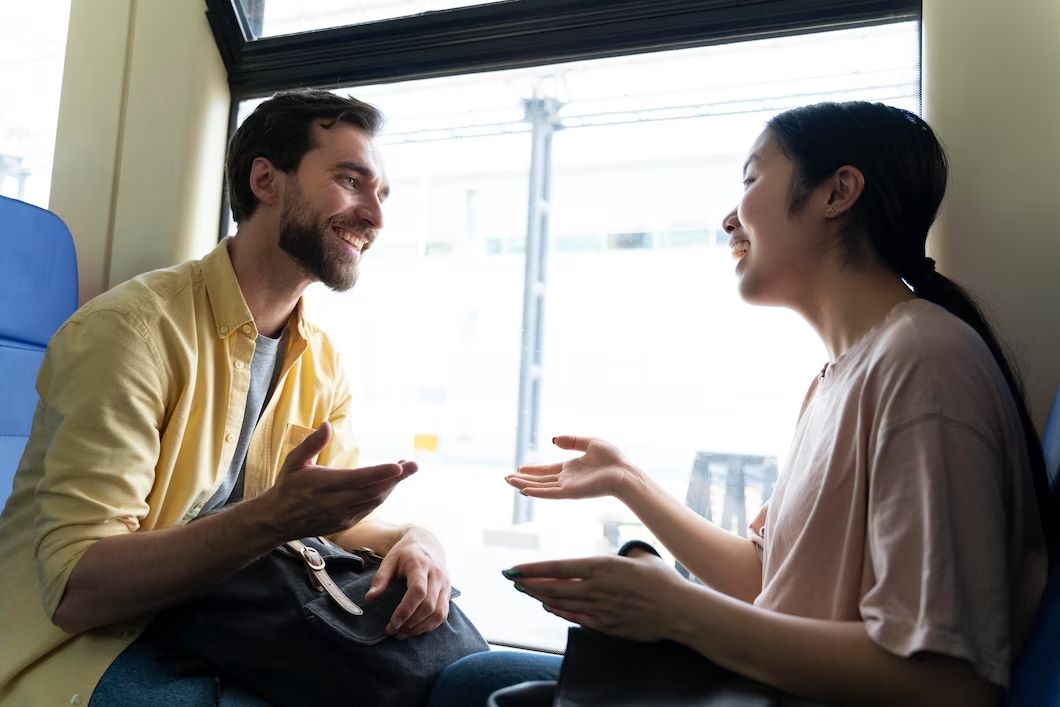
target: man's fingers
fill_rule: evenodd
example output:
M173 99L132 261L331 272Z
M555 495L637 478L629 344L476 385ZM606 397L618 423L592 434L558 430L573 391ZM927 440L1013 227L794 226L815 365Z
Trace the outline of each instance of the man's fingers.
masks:
M355 489L367 492L373 485L391 483L403 477L404 471L400 465L392 463L354 469L343 469L321 468L321 472L330 476L328 487L334 490Z
M393 634L408 621L423 602L427 595L425 578L421 576L417 579L407 578L408 587L405 595L395 610L386 628L386 633Z
M286 459L286 464L289 469L296 469L305 467L313 463L318 455L326 446L331 439L332 429L329 422L323 421L320 426L289 453Z
M566 435L562 435L553 438L553 443L557 446L565 450L586 451L593 439L589 437L582 437Z
M382 594L389 585L394 573L395 563L390 556L386 556L383 560L376 572L375 576L370 584L369 588L365 595L365 599L369 601L376 599Z
M440 582L434 582L433 586L429 586L423 599L410 616L404 623L396 628L396 634L408 636L418 635L439 626L442 621L436 615L439 592L441 588Z
M429 632L439 627L446 620L449 610L449 601L451 593L451 586L446 582L438 594L432 611L428 612L421 621L414 623L415 617L407 622L399 631L399 635L416 636Z

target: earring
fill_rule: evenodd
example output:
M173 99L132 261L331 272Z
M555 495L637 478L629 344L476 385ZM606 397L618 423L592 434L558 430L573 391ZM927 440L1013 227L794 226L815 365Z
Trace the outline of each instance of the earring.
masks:
M831 217L835 216L835 208L831 205L829 205L826 210L825 213L826 217Z

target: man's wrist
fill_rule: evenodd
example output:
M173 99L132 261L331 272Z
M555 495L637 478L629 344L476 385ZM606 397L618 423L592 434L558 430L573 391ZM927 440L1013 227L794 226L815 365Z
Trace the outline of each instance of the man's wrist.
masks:
M258 538L267 550L294 538L288 537L285 529L277 521L265 494L235 504L225 512L231 514L231 518L239 523L247 537Z

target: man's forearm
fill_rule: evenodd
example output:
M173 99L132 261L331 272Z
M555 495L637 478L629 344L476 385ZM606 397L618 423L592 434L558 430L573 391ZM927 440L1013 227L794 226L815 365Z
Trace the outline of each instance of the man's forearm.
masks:
M144 616L176 604L219 581L282 542L260 519L265 515L259 511L260 498L250 500L184 526L112 536L99 540L87 550L74 567L61 600L51 620L66 632L75 633Z
M380 520L368 518L333 536L334 542L344 549L349 550L364 547L370 548L383 556L401 539L411 526L397 526Z

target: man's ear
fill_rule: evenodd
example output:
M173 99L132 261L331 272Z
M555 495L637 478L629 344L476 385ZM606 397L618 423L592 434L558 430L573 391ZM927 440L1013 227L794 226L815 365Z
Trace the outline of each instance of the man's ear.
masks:
M266 205L274 205L278 203L281 197L283 174L269 159L259 156L253 161L249 178L251 190L260 203Z
M835 218L843 215L851 209L863 193L865 181L862 172L854 166L844 165L837 169L828 182L828 193L824 213L825 218Z

